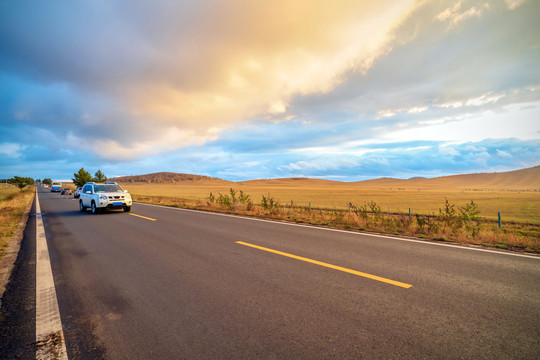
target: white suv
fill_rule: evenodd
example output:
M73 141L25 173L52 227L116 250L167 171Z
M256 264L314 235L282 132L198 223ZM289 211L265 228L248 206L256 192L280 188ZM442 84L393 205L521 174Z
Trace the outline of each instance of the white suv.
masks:
M91 208L92 213L95 214L101 210L110 209L118 209L122 208L126 212L131 211L132 201L131 195L127 191L122 189L119 185L114 182L97 183L93 182L88 182L83 187L80 196L79 204L81 212L85 212L87 208Z

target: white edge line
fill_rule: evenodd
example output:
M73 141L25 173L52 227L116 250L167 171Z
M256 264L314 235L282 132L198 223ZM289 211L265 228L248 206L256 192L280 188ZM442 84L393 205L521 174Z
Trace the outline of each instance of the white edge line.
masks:
M248 220L257 221L290 226L302 227L312 229L329 231L343 233L353 235L374 237L400 241L412 242L417 244L439 246L448 247L465 250L485 252L502 255L522 257L540 260L540 256L522 254L485 249L449 244L445 244L428 241L381 235L364 232L357 232L331 228L319 227L315 225L293 223L282 221L263 219L252 217L248 217L240 215L228 214L215 212L181 208L137 202L133 202L139 205L151 206L174 210L194 212L211 215L229 217Z
M45 232L40 208L37 187L36 189L36 296L36 359L53 359L51 358L66 360L68 359L65 342L55 288Z

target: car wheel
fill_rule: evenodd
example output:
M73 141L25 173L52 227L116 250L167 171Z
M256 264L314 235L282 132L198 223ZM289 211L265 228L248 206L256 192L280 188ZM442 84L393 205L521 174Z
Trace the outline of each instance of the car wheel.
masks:
M80 206L80 210L81 212L85 212L86 210L86 208L83 204L82 200L80 201L79 202Z
M91 210L92 214L97 214L98 212L98 210L96 206L94 201L92 201L91 206Z
M124 206L124 212L130 212L131 208L131 206Z

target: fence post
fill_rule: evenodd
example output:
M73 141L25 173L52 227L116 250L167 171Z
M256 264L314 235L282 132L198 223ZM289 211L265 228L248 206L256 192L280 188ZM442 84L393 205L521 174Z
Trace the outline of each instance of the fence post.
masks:
M500 229L502 225L501 222L501 214L502 213L498 212L498 226Z
M350 202L348 203L349 215L351 212L351 203Z
M311 202L309 202L309 209L311 212Z
M409 220L411 217L411 208L409 208Z

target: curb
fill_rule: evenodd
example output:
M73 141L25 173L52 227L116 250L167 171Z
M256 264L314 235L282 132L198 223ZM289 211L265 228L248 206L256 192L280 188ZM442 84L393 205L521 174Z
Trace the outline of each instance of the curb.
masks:
M34 198L26 208L18 224L15 232L10 239L8 245L5 249L4 255L0 259L0 309L2 305L2 298L9 280L20 249L21 242L24 232L35 198L35 192L34 194Z

